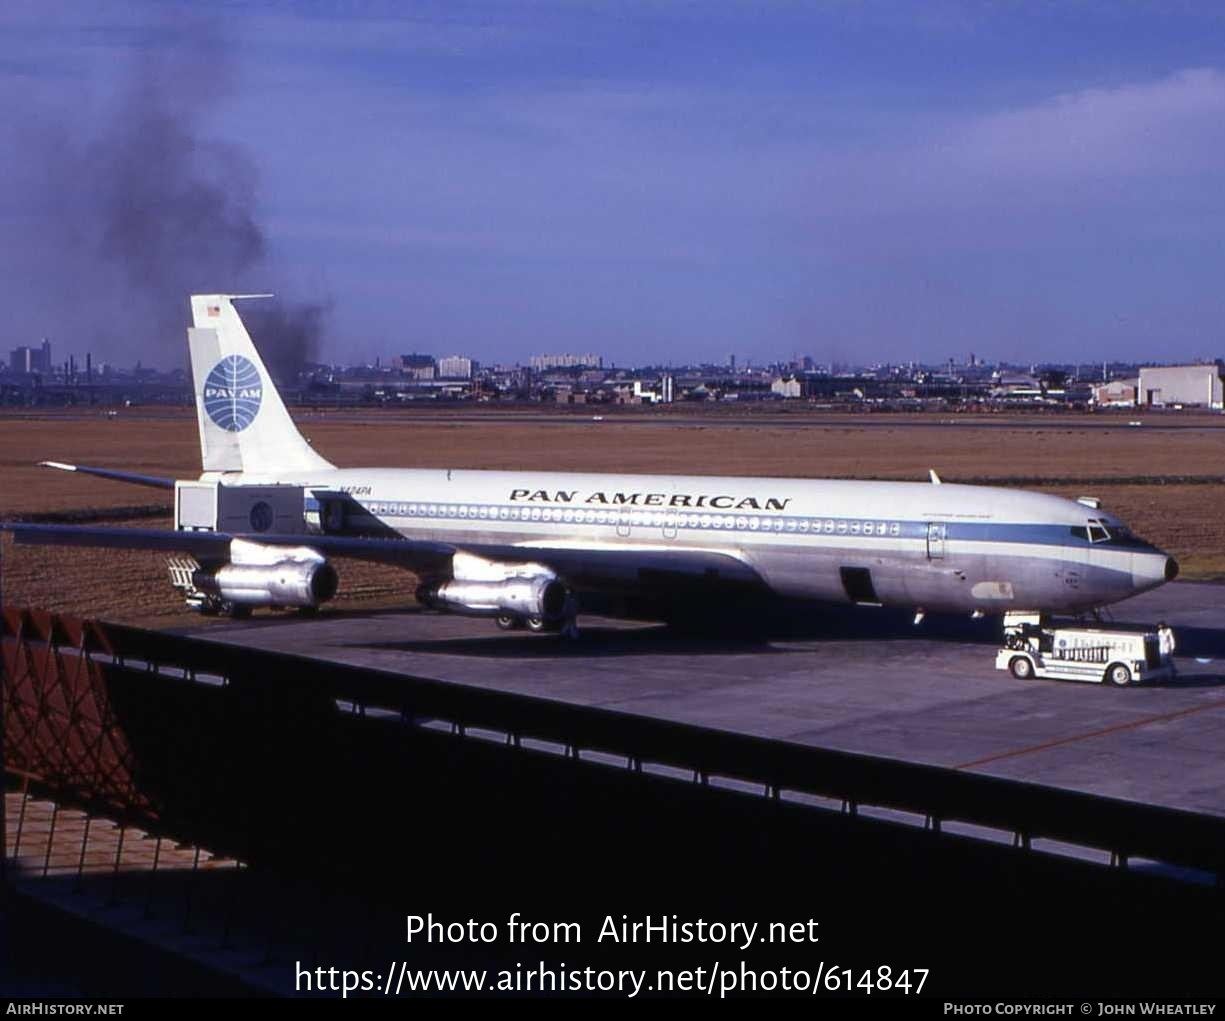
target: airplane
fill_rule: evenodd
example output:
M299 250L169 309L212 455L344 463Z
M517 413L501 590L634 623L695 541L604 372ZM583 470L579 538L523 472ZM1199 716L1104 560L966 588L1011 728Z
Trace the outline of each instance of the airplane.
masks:
M579 610L641 615L640 606L679 609L759 597L906 608L920 621L927 612L1026 619L1032 615L1092 612L1175 579L1176 560L1136 535L1092 498L1071 499L998 487L944 484L933 470L927 482L429 469L339 468L323 458L297 430L233 302L263 295L192 295L193 326L188 332L203 469L198 481L169 479L98 467L42 462L50 467L176 492L176 527L172 530L4 523L18 543L153 549L173 554L171 576L197 610L241 616L260 606L315 610L335 594L338 578L329 558L344 556L398 565L418 575L417 598L437 610L494 618L500 628L575 633Z

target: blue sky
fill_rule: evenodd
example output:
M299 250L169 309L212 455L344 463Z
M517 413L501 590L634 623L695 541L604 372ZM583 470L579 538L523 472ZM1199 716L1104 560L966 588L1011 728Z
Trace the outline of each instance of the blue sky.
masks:
M8 312L3 348L48 334L60 351L93 349L110 358L179 365L186 289L276 290L290 301L321 301L327 310L321 355L347 361L416 350L512 361L545 351L594 350L617 362L788 358L797 353L844 361L987 358L1057 360L1214 357L1225 354L1225 9L1209 3L542 2L538 3L55 3L8 0L0 12L0 90L13 117L0 126L0 282Z

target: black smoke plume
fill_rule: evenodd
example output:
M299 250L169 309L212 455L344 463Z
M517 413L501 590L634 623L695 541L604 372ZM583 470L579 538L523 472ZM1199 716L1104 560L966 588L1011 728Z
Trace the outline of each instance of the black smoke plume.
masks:
M266 366L275 379L291 381L307 362L316 360L331 307L330 302L281 302L254 301L242 303L241 315L259 349Z
M211 138L205 126L211 114L222 108L236 78L226 42L211 28L193 23L153 29L147 42L132 49L138 55L116 100L97 109L95 97L81 97L89 116L72 109L29 125L24 140L32 157L27 180L40 232L36 246L46 258L44 311L47 334L77 334L76 350L87 345L126 365L139 360L167 366L183 365L189 294L277 292L279 301L244 304L243 317L259 316L249 327L271 372L288 380L318 352L331 302L297 303L284 297L259 219L258 174L254 161L241 146ZM51 298L55 287L63 288L63 301Z

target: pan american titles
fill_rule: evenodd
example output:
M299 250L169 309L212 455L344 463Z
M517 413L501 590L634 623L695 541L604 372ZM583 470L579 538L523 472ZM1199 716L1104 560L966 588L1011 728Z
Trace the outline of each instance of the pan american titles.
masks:
M584 495L581 490L555 490L519 488L511 490L509 499L513 502L535 502L539 503L688 508L708 508L728 510L764 510L785 511L791 498L745 496L734 496L723 494L690 494L647 492L615 492L595 491Z

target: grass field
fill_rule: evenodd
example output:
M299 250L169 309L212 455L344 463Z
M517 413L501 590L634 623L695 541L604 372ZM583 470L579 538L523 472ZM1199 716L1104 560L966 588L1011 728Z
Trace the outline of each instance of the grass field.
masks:
M770 476L923 479L932 467L946 480L1017 484L1066 496L1093 495L1145 536L1178 557L1185 578L1225 579L1225 430L1220 416L1148 418L1139 428L1102 428L1120 420L1089 416L957 418L776 413L734 414L690 408L683 415L634 412L587 414L433 409L410 413L366 411L298 416L303 431L326 457L342 465L570 470ZM184 411L124 412L113 418L89 412L0 415L0 518L60 512L87 512L97 520L129 518L129 508L166 504L167 493L35 467L37 460L51 459L187 478L199 474L199 450L194 415ZM189 620L167 583L162 556L128 552L15 548L4 540L4 596L7 601L164 627ZM398 570L341 562L341 605L411 602L414 578ZM145 526L169 524L169 518L140 520Z

